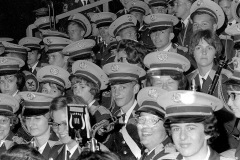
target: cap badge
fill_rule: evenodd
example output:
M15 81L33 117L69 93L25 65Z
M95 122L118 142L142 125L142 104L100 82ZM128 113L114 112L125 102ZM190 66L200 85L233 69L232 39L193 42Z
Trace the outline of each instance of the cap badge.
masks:
M29 100L33 100L36 96L32 93L28 93L27 96L27 97Z
M181 101L181 95L178 93L174 93L172 97L172 100L177 103L180 103Z
M204 3L202 2L204 1L200 0L197 2L197 6L200 6Z
M148 96L152 98L157 99L158 95L157 90L155 89L150 89L148 92Z
M238 29L236 30L240 32L240 25L238 23L236 27Z
M47 43L51 44L53 42L49 39L47 39Z
M132 21L132 16L129 15L128 18L129 21Z
M81 70L82 69L84 69L88 66L87 65L85 62L80 62L79 66Z
M156 16L155 15L151 15L150 18L153 22L154 21L156 20Z
M54 75L58 75L59 71L57 68L51 68L50 71L50 73Z
M0 59L0 63L5 63L9 61L5 58L1 58L3 59Z
M168 55L166 54L160 54L157 56L160 61L166 61L168 59Z
M113 65L112 65L111 69L113 72L117 72L119 70L119 66L115 64Z

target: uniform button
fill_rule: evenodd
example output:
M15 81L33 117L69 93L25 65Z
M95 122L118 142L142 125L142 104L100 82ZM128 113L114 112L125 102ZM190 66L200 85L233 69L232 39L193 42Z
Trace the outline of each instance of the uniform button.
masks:
M122 140L122 144L125 144L127 142L123 141Z
M234 158L237 160L240 158L236 157Z
M122 153L126 155L127 153L127 151L125 151Z

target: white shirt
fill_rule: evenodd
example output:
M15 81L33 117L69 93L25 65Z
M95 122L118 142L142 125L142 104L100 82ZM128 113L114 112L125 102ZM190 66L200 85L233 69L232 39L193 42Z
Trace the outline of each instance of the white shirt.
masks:
M36 67L39 62L38 60L32 67L30 66L28 67L32 69L32 71L34 71Z
M168 52L171 48L172 47L172 43L171 43L162 51L164 51Z
M133 110L137 104L137 101L135 100L131 108L126 112L125 119L124 123L127 124L129 118Z
M199 78L201 87L202 89L203 82L202 78L204 78L206 80L211 70L210 70L203 76L202 77L199 73Z
M41 153L42 154L48 142L48 141L44 144L38 149L39 153Z
M185 26L186 28L187 26L189 21L190 15L183 21L183 22Z
M6 140L1 140L0 144L0 148L2 146L5 141Z
M73 147L71 147L73 148L69 150L68 146L66 144L66 150L70 152L70 157L68 158L71 158L75 151L78 147L78 144L77 144Z

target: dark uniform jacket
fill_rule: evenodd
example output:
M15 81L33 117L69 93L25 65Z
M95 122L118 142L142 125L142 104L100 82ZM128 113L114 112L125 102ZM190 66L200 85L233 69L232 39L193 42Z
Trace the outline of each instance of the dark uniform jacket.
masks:
M143 153L143 154L140 160L157 160L162 157L170 153L175 152L176 152L175 147L173 147L172 140L170 137L167 137L165 140L152 151L148 154L147 152ZM169 144L169 149L168 147Z
M188 48L190 41L191 35L192 37L193 29L192 31L193 26L192 22L189 21L186 27L183 27L182 31L179 33L178 38L178 44L181 46L186 47Z
M13 132L10 131L8 135L4 141L0 148L0 155L4 152L6 151L15 144L24 144L25 142L22 138L14 135Z
M213 93L213 96L217 97L223 101L224 105L224 107L220 110L216 112L215 113L216 116L218 121L218 127L220 135L211 145L212 148L218 152L222 152L230 148L230 143L232 142L228 142L228 138L232 139L231 136L229 137L226 131L232 131L234 127L233 123L231 122L234 122L234 116L231 112L227 104L228 98L226 85L224 83L231 75L232 74L230 71L223 69L220 76L219 77L218 84L217 84ZM208 93L208 91L211 85L215 75L218 66L214 66L210 72L202 87L200 91L204 93ZM199 73L197 69L196 70L189 74L187 77L190 85L193 79L195 80L195 84L200 87ZM221 145L224 144L226 145Z
M112 135L112 147L110 148L109 149L120 157L121 160L135 160L137 159L131 151L129 147L123 137L122 133L120 132L114 132ZM138 135L136 123L134 119L135 115L135 113L138 109L139 108L138 103L133 110L130 116L126 125L126 129L129 135L138 146L140 148L141 148L140 139Z
M59 139L53 130L52 132L51 130L51 133L48 141L42 153L42 154L46 160L47 159L48 159L50 152L50 151L54 145L60 143ZM30 145L32 145L34 148L34 139L32 139L32 142L31 140Z
M67 153L66 152L66 145L64 144L61 144L53 146L50 152L49 156L49 160L66 160L65 157L66 154L69 154ZM73 154L69 159L70 160L76 160L79 156L81 152L81 151L80 147L78 147Z

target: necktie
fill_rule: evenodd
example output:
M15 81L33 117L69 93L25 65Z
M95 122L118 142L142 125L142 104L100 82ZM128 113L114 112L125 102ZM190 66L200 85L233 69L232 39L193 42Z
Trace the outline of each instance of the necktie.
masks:
M202 89L206 81L206 79L202 78L202 83L203 81L202 85Z

